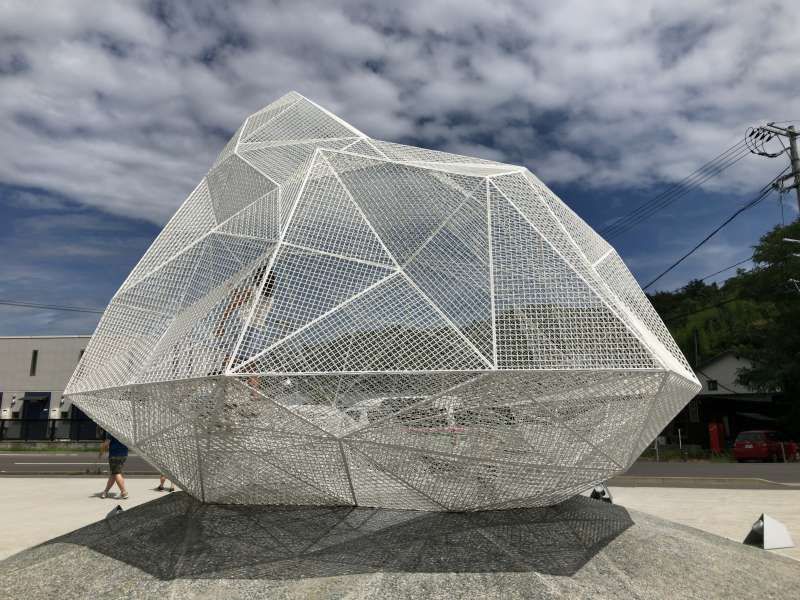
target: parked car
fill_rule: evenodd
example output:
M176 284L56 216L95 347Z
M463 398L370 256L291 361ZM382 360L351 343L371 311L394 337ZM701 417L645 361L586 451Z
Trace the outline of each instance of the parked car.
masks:
M781 433L771 430L753 430L740 432L735 441L733 449L733 456L740 463L748 460L769 461L775 462L784 460L792 461L797 459L798 451L798 444L785 438Z

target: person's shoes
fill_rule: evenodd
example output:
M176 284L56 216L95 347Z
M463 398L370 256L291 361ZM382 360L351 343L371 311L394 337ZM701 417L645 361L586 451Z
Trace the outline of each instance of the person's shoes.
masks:
M122 492L119 497L122 499L128 499L128 493L126 492Z
M160 491L164 491L164 487L161 485L159 485L156 489L156 490L162 492Z
M169 488L169 492L173 492L175 491L175 487L173 486Z
M100 499L101 498L104 499L108 498L108 493L105 491L104 491L99 494Z

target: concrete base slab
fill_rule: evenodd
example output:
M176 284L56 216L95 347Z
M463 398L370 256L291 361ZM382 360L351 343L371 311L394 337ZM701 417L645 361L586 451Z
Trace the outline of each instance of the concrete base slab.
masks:
M349 598L657 598L793 598L800 587L800 570L796 561L617 506L579 496L552 508L470 513L429 513L346 507L243 507L200 504L181 492L139 506L17 554L0 563L0 591L12 598L154 597L166 594L182 598L344 597Z
M800 541L800 490L771 490L767 491L751 490L701 489L673 488L649 488L611 487L615 502L627 508L645 512L677 523L696 528L739 542L744 540L754 522L763 512L779 520L786 526L796 543ZM772 551L800 561L800 547ZM799 571L800 563L796 563Z

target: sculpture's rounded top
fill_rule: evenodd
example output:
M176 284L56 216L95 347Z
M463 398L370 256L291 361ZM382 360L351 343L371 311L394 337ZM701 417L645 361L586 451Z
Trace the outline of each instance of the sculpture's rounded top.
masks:
M129 276L112 301L68 389L69 393L141 383L200 377L209 375L470 372L509 370L672 370L693 381L694 374L615 251L526 168L373 139L294 90L248 117L218 157L213 166ZM175 348L191 349L192 360L174 360Z

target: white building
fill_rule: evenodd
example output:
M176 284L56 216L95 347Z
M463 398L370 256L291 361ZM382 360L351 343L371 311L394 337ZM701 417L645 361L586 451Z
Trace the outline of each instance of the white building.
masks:
M751 399L770 401L770 395L759 393L737 382L739 369L752 368L753 364L750 360L731 351L727 351L707 361L700 367L695 369L695 373L702 386L701 390L698 394L703 396L707 395L712 396L747 396Z
M669 444L677 444L679 429L684 443L709 447L709 425L713 423L722 432L725 443L730 446L741 431L760 429L782 429L775 403L781 394L780 390L762 391L751 389L737 382L739 370L754 366L752 361L731 351L726 351L695 367L694 372L702 387L698 394L670 423L661 434Z
M47 420L81 419L85 416L77 410L72 410L70 401L63 397L63 392L70 377L88 344L90 336L12 336L0 338L0 417L5 439L28 437L36 439L76 437L75 427L55 428ZM33 419L43 423L30 423Z

